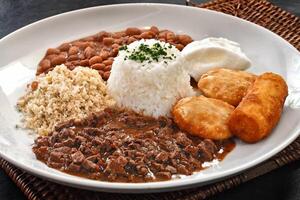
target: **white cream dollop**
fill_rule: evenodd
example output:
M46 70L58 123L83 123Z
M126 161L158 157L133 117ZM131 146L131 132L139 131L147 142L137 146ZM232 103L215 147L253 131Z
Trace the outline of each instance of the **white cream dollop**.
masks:
M251 63L250 59L243 53L238 43L229 40L224 38L215 38L211 37L199 41L195 41L187 45L182 51L182 55L186 61L186 68L190 75L198 82L201 76L201 75L212 69L217 68L225 68L237 70L244 70L250 67Z

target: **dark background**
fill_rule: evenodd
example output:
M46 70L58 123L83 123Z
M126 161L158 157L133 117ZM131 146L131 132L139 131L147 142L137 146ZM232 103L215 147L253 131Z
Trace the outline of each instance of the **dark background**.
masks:
M121 3L144 2L162 3L185 4L184 0L172 0L160 1L156 0L148 1L108 0L26 0L0 0L0 38L26 25L44 18L57 14L77 9L100 5ZM256 179L246 183L231 190L227 191L212 198L214 200L248 200L253 199L260 200L282 200L280 199L293 200L300 199L300 161L297 161L274 171ZM0 200L23 200L25 198L19 190L0 168ZM300 0L270 0L271 2L300 17ZM196 2L207 2L203 0L199 0Z

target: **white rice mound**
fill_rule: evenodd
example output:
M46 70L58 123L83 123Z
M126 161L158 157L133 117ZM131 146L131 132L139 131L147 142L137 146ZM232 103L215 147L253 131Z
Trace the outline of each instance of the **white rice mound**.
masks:
M190 77L184 67L184 61L178 49L174 46L167 43L152 39L148 40L141 40L131 43L128 47L127 51L120 51L113 63L110 76L107 82L108 92L116 102L118 106L131 109L142 114L155 117L164 116L169 116L173 105L181 98L194 95L194 92L190 84ZM161 46L168 46L167 50L167 56L174 55L177 57L172 60L160 57L158 61L154 61L150 63L131 60L129 59L123 59L127 56L130 55L133 50L138 48L142 43L151 46L156 43L160 43Z
M106 85L96 70L84 67L77 67L72 71L68 69L65 65L55 66L55 68L46 74L42 74L36 77L34 81L39 86L35 89L28 87L27 93L18 100L17 106L23 115L24 128L32 129L40 135L48 135L54 128L56 124L76 117L76 119L86 117L91 112L98 112L109 106L111 106L115 103L107 93Z

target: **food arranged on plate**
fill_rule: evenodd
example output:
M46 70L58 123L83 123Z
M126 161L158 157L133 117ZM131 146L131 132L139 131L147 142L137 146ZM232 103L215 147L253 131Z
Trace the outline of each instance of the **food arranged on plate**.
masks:
M145 29L131 28L117 32L101 32L91 36L63 44L56 48L49 48L38 66L35 79L28 85L26 94L19 99L17 106L22 114L22 126L38 134L32 149L37 159L51 167L73 175L102 181L119 182L148 182L169 180L192 174L222 160L235 147L234 136L248 143L257 142L268 136L279 121L288 92L287 84L280 76L271 72L256 75L245 71L252 63L241 49L238 43L222 38L208 38L195 42L190 36L177 34L168 30L159 30L156 26Z

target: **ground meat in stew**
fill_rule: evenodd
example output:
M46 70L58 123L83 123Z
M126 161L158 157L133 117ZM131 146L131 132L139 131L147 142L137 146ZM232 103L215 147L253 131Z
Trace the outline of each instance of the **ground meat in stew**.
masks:
M201 170L203 162L210 161L214 159L223 159L226 154L234 148L234 142L230 140L219 142L215 142L208 139L202 139L188 135L177 128L170 118L162 117L157 119L140 115L131 111L121 110L114 108L108 108L101 112L92 114L87 119L73 120L59 124L49 136L38 137L35 141L33 151L38 159L44 162L49 166L71 174L81 176L92 179L115 182L146 182L168 180L174 175L180 174L189 175L196 171Z

